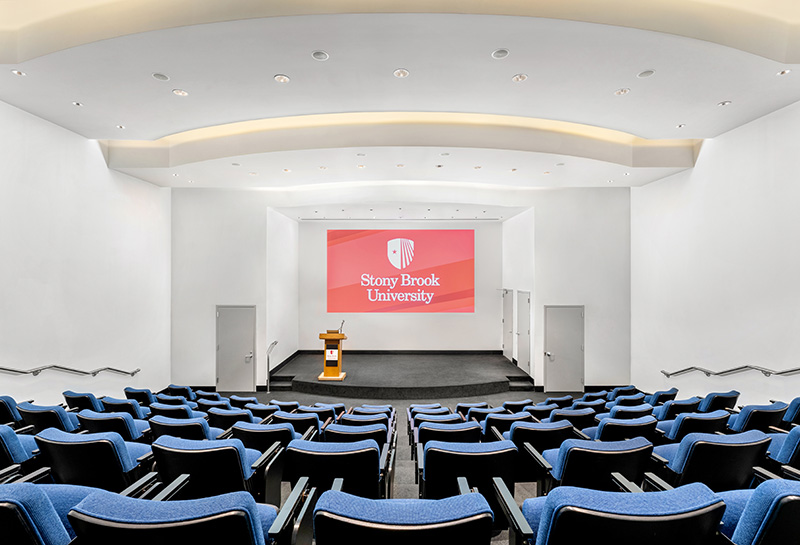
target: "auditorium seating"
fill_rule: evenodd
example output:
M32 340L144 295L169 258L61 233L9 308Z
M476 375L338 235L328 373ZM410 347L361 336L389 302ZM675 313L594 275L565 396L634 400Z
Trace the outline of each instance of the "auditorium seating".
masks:
M759 484L755 489L724 492L719 494L726 506L722 521L722 533L729 537L735 545L782 545L795 542L800 534L800 482L792 480L772 479Z
M231 429L233 438L241 440L245 447L256 450L263 453L267 451L273 444L277 443L284 447L288 445L291 441L302 437L299 433L295 432L294 428L290 423L267 424L240 422L236 422Z
M21 433L9 426L0 424L0 469L16 464L20 466L20 472L26 473L40 467L41 463L41 459L35 452L38 448L34 436L32 435Z
M269 405L258 403L247 403L244 408L248 410L255 416L259 418L264 419L270 416L279 410L280 410L278 406L274 405Z
M207 413L200 411L193 410L190 406L182 404L166 404L157 402L150 405L151 413L154 416L158 415L173 418L183 418L187 419L192 418L207 418Z
M644 402L653 406L661 405L667 401L673 400L677 397L678 389L674 387L668 390L660 390L653 393L645 396Z
M563 409L556 409L552 411L549 417L540 420L545 423L552 422L557 422L563 420L570 422L576 429L581 429L589 426L594 422L595 414L594 409L588 408L574 410L565 408Z
M777 471L782 466L789 466L800 470L800 426L795 426L788 432L767 434L770 438L770 444L768 448L768 456L766 462L769 470Z
M228 399L232 407L237 408L244 408L247 404L252 403L258 403L258 398L250 396L245 396L231 395Z
M743 407L739 413L731 414L727 424L727 427L730 432L738 433L753 430L758 430L766 433L770 431L770 428L779 424L788 408L788 404L781 402L776 402L769 405L750 405Z
M726 392L713 392L706 395L701 401L697 409L698 412L710 412L721 409L733 409L735 406L741 392L734 390Z
M198 409L198 404L194 401L192 401L181 395L172 395L164 393L160 393L156 395L156 401L161 404L174 405L180 405L187 406L193 409Z
M601 441L619 441L629 439L636 437L643 437L651 441L655 440L654 439L657 421L651 414L634 419L606 418L601 420L597 426L582 429L581 431L590 439Z
M156 402L156 398L150 389L139 389L131 387L127 387L123 389L126 398L137 401L140 405L149 407L151 404Z
M150 407L140 405L137 401L130 399L125 399L113 398L108 396L104 396L101 401L106 412L126 412L132 416L135 419L143 420L149 417L151 413Z
M254 417L250 411L245 409L234 409L230 410L214 407L208 410L208 421L210 426L222 429L228 429L237 422L241 422L260 423L262 419Z
M697 412L699 406L701 401L700 397L693 397L681 400L671 400L664 403L664 404L654 408L653 414L659 421L672 420L679 414L689 412Z
M173 418L160 415L155 415L149 421L154 440L162 436L167 435L185 439L204 440L212 440L216 439L223 434L224 430L210 426L205 418L200 417L194 418Z
M684 437L690 433L714 433L724 431L730 414L726 411L722 409L708 413L680 413L672 420L659 421L656 427L657 436L660 443L667 442L672 443L681 441Z
M17 402L10 396L0 395L0 424L8 425L12 427L17 427L22 425L22 418L17 408ZM28 401L30 404L32 401Z
M198 410L207 413L209 409L214 408L219 408L229 410L234 409L230 402L226 399L215 400L200 398L196 401Z
M71 412L67 412L64 408L58 405L51 406L43 405L35 405L31 403L23 402L18 405L17 408L22 417L23 421L26 425L33 426L35 431L39 432L48 428L56 428L68 432L73 432L78 430L80 426L77 415Z
M172 396L177 396L182 397L190 401L196 401L197 397L192 388L188 386L171 384L165 389L166 393Z
M82 429L90 433L114 432L119 434L124 441L135 442L151 442L151 436L150 423L144 420L136 420L129 414L125 412L115 412L99 413L87 409L80 412L77 415L79 421Z

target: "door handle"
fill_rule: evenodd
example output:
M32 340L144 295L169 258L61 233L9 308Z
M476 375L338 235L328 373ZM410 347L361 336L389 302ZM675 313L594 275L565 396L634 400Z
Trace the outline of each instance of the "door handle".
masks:
M553 354L550 352L545 351L544 353L546 357L547 356L550 361L553 361Z
M252 360L253 356L253 352L251 351L249 354L245 355L245 362L248 363Z

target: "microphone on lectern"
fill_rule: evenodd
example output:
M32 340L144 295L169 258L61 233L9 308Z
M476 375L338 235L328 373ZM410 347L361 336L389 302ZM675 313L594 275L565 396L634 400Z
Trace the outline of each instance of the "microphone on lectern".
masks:
M341 334L343 330L343 326L345 322L345 320L342 320L339 330L340 335Z

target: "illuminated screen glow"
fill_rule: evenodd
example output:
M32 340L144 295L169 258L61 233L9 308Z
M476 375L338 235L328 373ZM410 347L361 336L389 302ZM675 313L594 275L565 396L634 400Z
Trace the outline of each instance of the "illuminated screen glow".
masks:
M474 313L474 230L327 230L327 312L431 312Z

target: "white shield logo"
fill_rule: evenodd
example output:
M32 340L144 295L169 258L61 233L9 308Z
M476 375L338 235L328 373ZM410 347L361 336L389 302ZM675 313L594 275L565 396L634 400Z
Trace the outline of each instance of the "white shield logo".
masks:
M414 240L398 238L396 239L389 240L387 244L387 255L390 262L395 268L402 270L411 264L414 256Z

